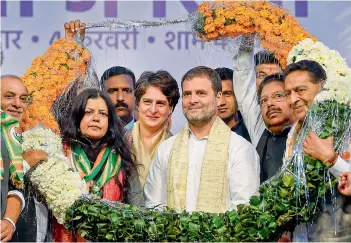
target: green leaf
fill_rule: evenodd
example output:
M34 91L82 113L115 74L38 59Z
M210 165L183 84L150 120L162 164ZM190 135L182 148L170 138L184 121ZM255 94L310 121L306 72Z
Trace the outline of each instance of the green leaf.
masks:
M242 223L240 223L236 225L234 229L235 232L237 233L242 232L243 228L241 224Z
M282 180L283 180L283 184L287 187L292 187L294 184L294 179L293 175L292 175L289 173L284 173Z
M189 224L189 230L192 232L199 232L200 230L200 225L192 223L191 221Z
M78 220L82 218L82 215L78 215L76 216L71 220Z
M269 234L269 231L265 228L261 230L260 230L257 232L261 239L267 239Z
M257 196L252 196L250 199L250 204L254 206L258 206L259 205L261 201L259 197Z
M279 193L280 197L282 197L283 198L288 196L289 195L289 191L284 188L280 187L279 189Z
M214 228L218 228L217 229L223 226L223 222L221 218L222 217L220 217L217 215L215 215L212 219L212 226L213 224Z
M106 239L110 241L113 241L114 239L114 235L110 233L107 233L106 235Z
M278 226L276 222L271 222L268 227L270 230L274 232Z
M136 220L134 222L134 226L137 232L142 232L146 225L145 221L141 219Z
M222 234L226 232L227 231L227 227L225 226L220 227L222 228L217 229L217 232L220 234Z

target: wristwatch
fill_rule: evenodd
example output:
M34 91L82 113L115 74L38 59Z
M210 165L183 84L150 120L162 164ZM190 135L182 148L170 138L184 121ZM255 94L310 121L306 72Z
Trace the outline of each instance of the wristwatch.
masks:
M328 168L330 168L334 166L338 158L338 155L335 151L334 154L331 158L327 159L323 162Z

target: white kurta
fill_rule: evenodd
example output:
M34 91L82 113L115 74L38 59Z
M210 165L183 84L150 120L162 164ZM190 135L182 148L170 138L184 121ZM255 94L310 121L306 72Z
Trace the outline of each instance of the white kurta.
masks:
M260 171L259 164L259 157L254 147L242 137L233 132L231 132L228 162L227 179L228 177L227 188L227 209L229 210L234 208L240 204L248 203L249 199L257 190L259 186ZM165 141L159 146L151 165L144 189L145 198L147 207L152 207L160 205L167 206L167 175L169 158L176 136L173 136ZM197 197L200 185L201 169L207 142L209 137L198 138L190 131L189 138L189 164L187 181L186 202L186 210L189 212L196 210Z

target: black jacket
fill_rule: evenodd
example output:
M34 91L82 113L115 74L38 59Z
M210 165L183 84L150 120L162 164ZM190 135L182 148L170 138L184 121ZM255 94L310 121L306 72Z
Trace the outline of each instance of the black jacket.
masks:
M231 132L232 131L236 133L244 138L251 143L251 140L247 129L242 117L241 113L238 110L238 115L239 121L235 126L231 128Z
M287 137L290 130L290 126L289 128L284 129L282 133L278 134L274 134L269 131L265 129L260 139L256 148L257 153L260 157L260 183L264 182L276 174L282 165L283 164L283 160Z

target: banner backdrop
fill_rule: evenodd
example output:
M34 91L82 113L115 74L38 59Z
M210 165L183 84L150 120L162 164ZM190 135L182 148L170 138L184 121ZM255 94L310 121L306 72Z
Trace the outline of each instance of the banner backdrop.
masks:
M64 35L63 25L67 21L79 19L86 23L94 23L109 19L136 20L153 20L161 18L175 19L184 17L195 10L200 1L66 1L1 1L1 39L4 56L4 62L1 69L1 74L12 74L21 76L30 65L34 58L43 54L51 43ZM143 71L150 70L155 71L161 69L169 71L179 82L183 74L192 67L202 65L213 67L232 67L232 53L224 48L221 41L206 44L195 38L191 28L191 23L144 29L112 29L104 28L88 29L85 42L93 55L99 77L106 68L117 65L125 66L133 70L138 78ZM351 3L346 1L273 1L281 6L290 10L292 15L296 16L305 28L328 46L339 51L351 65ZM182 113L180 101L174 113L172 130L175 134L183 126L185 119Z

